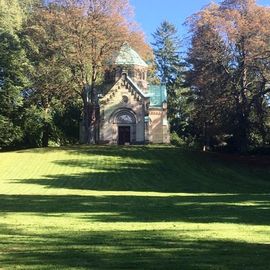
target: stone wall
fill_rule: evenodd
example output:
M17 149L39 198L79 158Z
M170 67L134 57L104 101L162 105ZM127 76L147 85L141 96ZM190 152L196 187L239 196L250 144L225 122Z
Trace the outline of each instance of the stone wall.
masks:
M169 129L168 125L167 116L167 112L166 108L150 108L149 112L150 122L149 128L150 138L150 142L153 143L170 143Z

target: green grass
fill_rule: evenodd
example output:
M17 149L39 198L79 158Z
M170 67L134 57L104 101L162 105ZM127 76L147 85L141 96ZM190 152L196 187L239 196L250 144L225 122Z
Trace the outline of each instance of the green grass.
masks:
M238 162L221 159L219 155L186 151L171 147L103 147L88 147L54 148L0 153L0 269L167 269L206 269L227 270L231 269L248 270L265 270L270 268L270 168L265 166L253 166Z

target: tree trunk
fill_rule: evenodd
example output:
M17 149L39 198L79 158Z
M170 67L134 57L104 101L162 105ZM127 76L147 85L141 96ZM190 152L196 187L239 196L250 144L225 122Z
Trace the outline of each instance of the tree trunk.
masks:
M42 142L42 147L48 147L49 141L50 127L49 123L45 123L43 127Z
M248 114L247 114L243 112L243 108L239 108L238 111L238 128L236 132L237 138L237 144L238 152L242 153L246 153L248 150L249 141L248 136L249 132L249 122L248 118L249 118Z
M238 133L238 151L243 154L248 152L248 120L246 116L243 115L239 117L239 121L240 120L238 128L239 128Z
M90 108L89 104L88 97L89 86L87 85L85 86L84 87L83 92L81 96L83 101L83 116L84 134L84 138L83 142L88 144L90 141Z
M83 119L85 135L84 138L84 142L87 144L95 144L96 142L96 134L97 112L97 97L95 89L96 73L95 69L94 69L91 80L91 87L90 85L86 83L83 88L82 94L81 95L83 102Z
M45 118L45 122L43 126L43 130L41 142L42 143L42 147L48 147L49 143L50 129L50 123L46 122L48 121L49 107L49 103L48 98L44 98L43 100L43 104L44 110L46 116Z
M255 99L254 104L258 117L258 126L259 132L261 136L262 140L262 146L264 147L266 144L267 132L265 124L267 121L267 117L264 110L263 105L264 100L262 96Z
M240 153L246 153L248 150L248 141L249 119L249 113L250 109L249 109L247 96L248 90L248 73L246 61L245 41L244 37L241 41L241 52L242 56L241 67L242 75L241 73L242 79L241 77L240 92L240 99L238 105L238 128L239 128L238 132L239 136L238 149Z
M95 87L95 84L97 75L97 71L94 65L93 67L93 71L91 81L90 100L90 125L89 129L90 128L89 144L94 144L97 142L96 137L96 133L97 115L97 95Z

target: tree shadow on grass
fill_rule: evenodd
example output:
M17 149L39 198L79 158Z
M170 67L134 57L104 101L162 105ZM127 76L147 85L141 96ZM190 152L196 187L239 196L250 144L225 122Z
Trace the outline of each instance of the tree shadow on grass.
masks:
M166 147L160 148L133 147L129 148L103 147L92 147L79 150L76 148L70 152L73 158L68 160L59 160L52 162L57 165L72 168L84 169L83 173L60 175L47 175L42 179L36 179L18 180L24 183L45 185L50 188L59 188L89 190L106 191L123 191L164 192L217 193L266 193L270 191L270 170L266 168L260 168L221 161L216 159L216 155L204 155L203 153L184 151L180 149Z
M89 168L89 172L67 175L47 175L46 178L38 179L13 180L20 183L41 185L53 189L72 189L79 194L80 190L115 192L114 196L105 193L95 196L3 196L0 205L4 211L44 212L45 214L57 212L73 212L86 213L85 219L89 213L108 213L96 216L97 221L110 222L151 222L174 221L200 222L207 223L214 222L256 224L270 225L270 183L267 170L248 168L232 164L224 164L211 158L204 158L191 152L184 152L178 149L170 148L121 148L111 147L93 148L78 150L78 155L86 155L86 158L75 158L73 152L73 159L54 161L57 165L69 167ZM124 191L134 191L140 193L131 195L125 195ZM163 194L150 194L146 192L158 192ZM176 193L188 193L191 195L182 195ZM104 160L104 156L108 157L108 160ZM111 159L112 155L118 159ZM120 215L113 215L116 211ZM101 157L101 161L96 160Z
M49 175L41 179L13 180L27 184L35 184L57 189L73 189L76 193L82 190L115 191L115 196L104 193L96 196L54 195L0 195L1 218L8 214L25 213L51 218L50 216L70 214L88 224L96 222L124 222L128 227L129 222L140 223L165 222L222 223L261 225L270 225L269 170L253 168L236 164L219 162L214 156L205 156L197 153L187 152L171 148L103 148L69 149L71 160L61 160L54 162L60 166L89 168L89 172L70 175ZM17 226L16 230L7 225L1 225L0 264L4 269L62 269L182 269L257 270L269 270L269 245L217 240L198 240L191 229L189 239L181 230L169 231L97 231L64 231L57 227L58 232L44 228L44 233L28 234ZM107 157L109 162L100 163L95 160L100 156ZM132 196L119 191L139 191ZM110 164L111 156L117 159L114 164ZM75 158L74 155L83 155L85 159ZM160 194L147 194L150 192L163 192ZM190 194L177 194L185 191Z
M90 232L81 232L77 234L73 232L54 233L38 235L32 235L14 232L12 236L8 228L9 236L4 243L0 243L0 247L2 255L0 260L1 266L5 269L11 269L15 268L26 269L139 269L174 269L197 270L203 269L250 270L265 270L269 269L269 245L265 244L255 244L226 241L205 240L199 241L195 239L187 239L181 235L175 236L169 232L157 231L140 231L128 232L122 231ZM2 234L6 233L5 228L2 227ZM13 247L4 250L3 247Z
M147 146L107 146L80 146L60 148L67 151L71 154L82 154L90 156L94 155L113 156L124 157L139 158L143 155L145 159L150 157L159 160L162 155L169 156L174 156L178 158L181 156L187 157L187 160L191 158L196 161L204 162L208 163L209 161L226 163L228 165L236 164L239 168L239 166L247 168L254 167L260 168L261 167L268 168L268 172L270 173L270 157L262 155L246 155L232 154L209 152L203 152L191 149L163 145ZM50 151L50 147L48 150Z
M86 190L113 191L178 192L203 193L265 193L270 192L270 168L259 167L247 165L226 159L225 161L220 159L219 155L183 150L178 148L166 147L111 147L105 146L93 147L78 146L61 149L68 152L72 158L68 160L58 160L53 162L54 164L65 167L82 169L86 172L70 175L46 175L44 179L29 179L21 182L28 183L39 184L52 188L81 189ZM58 151L55 149L45 149L45 151Z
M169 222L218 223L253 224L254 225L270 225L270 195L240 195L236 195L180 196L160 197L156 196L70 196L24 195L0 195L0 208L2 213L12 213L16 212L21 213L38 213L47 216L54 214L81 213L80 218L85 220L103 222Z

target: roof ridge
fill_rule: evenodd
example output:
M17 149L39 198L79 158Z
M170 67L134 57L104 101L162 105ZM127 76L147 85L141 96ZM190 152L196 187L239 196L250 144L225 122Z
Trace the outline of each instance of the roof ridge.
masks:
M147 96L145 94L133 80L127 75L127 77L126 77L130 84L131 83L134 87L139 93L140 94L145 98Z

